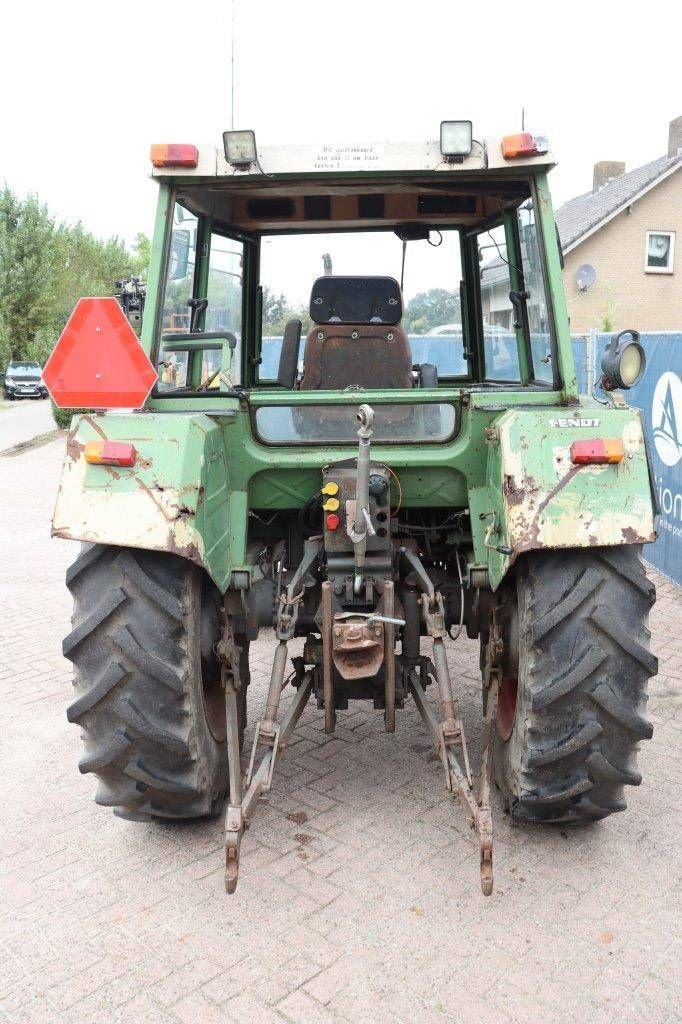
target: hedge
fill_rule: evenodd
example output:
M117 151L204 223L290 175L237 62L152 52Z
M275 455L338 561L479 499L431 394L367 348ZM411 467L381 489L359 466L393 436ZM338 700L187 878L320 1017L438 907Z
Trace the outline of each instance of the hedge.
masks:
M82 414L90 411L86 409L64 409L57 407L53 401L51 400L53 418L58 428L63 429L68 429L70 425L73 416Z

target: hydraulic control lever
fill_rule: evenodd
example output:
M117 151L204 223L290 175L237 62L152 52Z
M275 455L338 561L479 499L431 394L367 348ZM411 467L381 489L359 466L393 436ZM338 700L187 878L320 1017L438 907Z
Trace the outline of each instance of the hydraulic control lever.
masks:
M353 544L355 561L354 590L356 594L361 593L367 541L367 535L372 536L376 533L370 518L369 502L370 449L374 411L368 404L361 404L356 415L360 425L357 434L359 440L358 449L355 506L355 511L347 529L349 538Z

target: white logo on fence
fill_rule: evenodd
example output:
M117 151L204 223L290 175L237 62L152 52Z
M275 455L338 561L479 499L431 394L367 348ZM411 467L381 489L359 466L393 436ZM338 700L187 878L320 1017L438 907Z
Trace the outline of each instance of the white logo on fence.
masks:
M658 455L667 466L675 466L682 457L682 381L676 373L668 371L662 374L657 383L652 400L652 420L654 441Z

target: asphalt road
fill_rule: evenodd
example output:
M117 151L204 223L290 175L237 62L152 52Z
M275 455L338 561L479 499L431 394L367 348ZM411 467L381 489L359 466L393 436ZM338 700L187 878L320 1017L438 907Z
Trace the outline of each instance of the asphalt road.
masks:
M56 428L51 411L51 405L49 400L30 400L24 399L13 402L8 407L0 408L0 452L15 445Z

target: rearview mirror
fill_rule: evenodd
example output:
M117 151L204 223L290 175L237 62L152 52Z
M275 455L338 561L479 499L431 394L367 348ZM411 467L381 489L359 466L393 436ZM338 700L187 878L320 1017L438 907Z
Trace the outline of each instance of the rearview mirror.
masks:
M410 241L429 240L430 236L431 228L425 225L419 224L400 224L393 230L398 238L405 243Z

